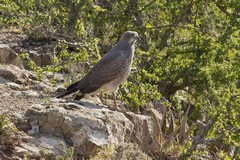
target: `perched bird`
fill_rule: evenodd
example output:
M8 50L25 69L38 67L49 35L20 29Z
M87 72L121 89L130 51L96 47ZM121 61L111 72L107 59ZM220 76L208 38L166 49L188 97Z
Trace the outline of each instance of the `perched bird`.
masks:
M109 52L97 62L93 68L79 81L67 87L67 91L63 94L56 98L60 98L75 92L78 90L81 96L74 99L79 99L87 95L93 95L100 92L109 92L109 91L113 93L113 97L115 110L118 110L116 99L116 94L120 84L124 82L127 78L130 72L133 58L135 50L135 43L139 38L137 32L131 31L126 31L121 37L119 42L111 48Z

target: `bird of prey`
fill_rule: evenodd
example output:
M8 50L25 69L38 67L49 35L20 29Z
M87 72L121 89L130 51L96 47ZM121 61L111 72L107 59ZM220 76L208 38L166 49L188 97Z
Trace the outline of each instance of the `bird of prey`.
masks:
M77 91L82 95L74 99L79 99L87 95L93 95L100 92L109 92L109 91L113 93L113 97L115 110L118 110L116 99L116 94L120 84L124 82L127 78L130 72L133 58L135 50L135 43L139 38L137 32L131 31L126 31L121 37L118 43L114 45L106 55L101 58L83 78L79 81L72 84L68 87L66 92L56 98L61 98Z

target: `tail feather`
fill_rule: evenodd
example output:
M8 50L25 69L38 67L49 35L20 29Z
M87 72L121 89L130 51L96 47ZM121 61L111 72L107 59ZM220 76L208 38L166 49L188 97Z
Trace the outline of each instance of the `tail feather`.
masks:
M68 87L66 92L63 94L59 96L57 96L57 98L61 98L75 92L79 90L77 87L78 86L78 82L77 82L73 84Z
M80 90L81 93L84 97L84 94L87 94L95 91L101 86L91 86L89 81L88 78L89 77L83 77L81 80L72 84L68 87L67 86L67 91L61 95L56 98L60 98L66 96L79 90ZM83 97L81 96L76 99L80 99Z
M67 87L67 91L70 90L72 90L74 88L76 88L76 90L79 82L79 81L76 82Z

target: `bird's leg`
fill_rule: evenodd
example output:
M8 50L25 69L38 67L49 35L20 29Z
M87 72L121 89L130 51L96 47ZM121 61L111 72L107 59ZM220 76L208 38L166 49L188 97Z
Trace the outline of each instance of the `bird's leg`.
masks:
M113 92L114 107L116 111L117 110L118 110L116 99L116 92Z
M126 113L126 110L124 106L121 110L120 110L117 105L116 98L116 93L118 92L113 92L114 108L115 110L121 112Z
M99 97L101 102L103 105L107 105L107 101L106 98L103 98L103 93L101 92Z

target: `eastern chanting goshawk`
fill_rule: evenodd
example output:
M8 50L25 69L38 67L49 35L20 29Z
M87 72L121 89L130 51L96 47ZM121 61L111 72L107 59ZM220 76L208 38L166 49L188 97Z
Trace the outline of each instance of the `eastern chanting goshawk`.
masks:
M109 91L113 93L113 97L115 110L118 110L116 99L116 94L120 84L122 84L127 78L130 72L132 64L134 54L135 50L135 43L139 38L137 32L131 31L126 31L121 37L118 43L113 46L108 53L99 60L92 68L81 80L74 83L67 87L67 91L61 95L56 98L60 98L75 92L78 90L81 96L74 99L79 99L87 95L93 95L100 92L109 92Z

